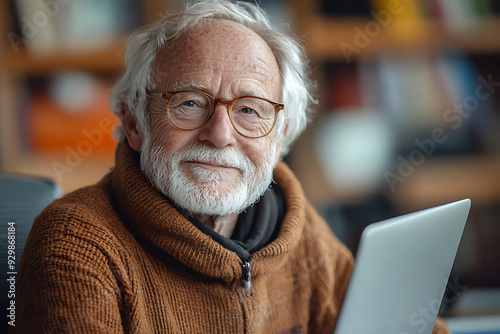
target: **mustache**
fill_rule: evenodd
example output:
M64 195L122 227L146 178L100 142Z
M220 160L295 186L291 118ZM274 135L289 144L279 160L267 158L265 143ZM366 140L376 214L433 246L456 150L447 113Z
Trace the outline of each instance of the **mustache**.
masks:
M250 160L250 159L233 148L227 148L221 149L207 146L200 144L192 144L181 149L175 153L172 157L179 162L196 162L205 163L238 169L242 172L249 172L249 167L254 165Z

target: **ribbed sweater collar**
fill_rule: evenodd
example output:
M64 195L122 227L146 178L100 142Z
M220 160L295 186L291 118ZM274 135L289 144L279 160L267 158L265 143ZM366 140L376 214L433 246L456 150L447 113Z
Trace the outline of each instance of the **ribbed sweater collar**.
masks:
M116 166L112 174L112 182L115 201L119 214L138 239L167 254L184 265L204 275L229 281L242 278L241 260L236 253L224 247L209 236L187 219L159 192L154 189L139 168L139 155L125 142L118 145L116 153ZM251 256L252 270L253 276L274 271L286 260L282 255L289 252L297 245L301 235L305 216L305 202L300 185L286 165L282 162L275 168L274 179L283 191L286 202L286 213L277 237L274 241Z

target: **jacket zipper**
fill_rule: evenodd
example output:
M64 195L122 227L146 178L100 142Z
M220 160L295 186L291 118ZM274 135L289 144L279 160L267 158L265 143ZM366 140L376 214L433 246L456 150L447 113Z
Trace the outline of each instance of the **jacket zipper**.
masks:
M244 296L249 297L253 295L251 280L251 264L247 261L245 261L242 265L243 270L242 281L242 291Z

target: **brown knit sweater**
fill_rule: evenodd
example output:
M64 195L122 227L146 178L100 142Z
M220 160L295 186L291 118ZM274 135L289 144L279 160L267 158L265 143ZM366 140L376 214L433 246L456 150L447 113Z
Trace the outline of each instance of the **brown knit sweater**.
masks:
M11 333L289 333L332 333L353 265L352 255L333 235L326 224L304 198L300 185L288 168L281 162L275 170L275 179L285 193L287 213L276 240L250 257L253 295L247 298L242 292L242 261L235 253L226 249L202 232L175 210L163 196L152 188L139 169L136 154L124 143L117 148L116 168L99 183L72 193L50 205L35 221L26 246L20 269L16 304L17 322ZM433 333L447 333L445 326L438 324Z

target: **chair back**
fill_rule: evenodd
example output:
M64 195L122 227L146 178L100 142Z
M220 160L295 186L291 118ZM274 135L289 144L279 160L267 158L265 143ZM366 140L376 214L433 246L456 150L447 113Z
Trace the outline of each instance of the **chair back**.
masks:
M0 297L0 309L3 310L0 315L5 320L1 322L0 329L0 333L7 333L8 327L9 317L12 301L15 303L15 285L22 254L33 222L37 215L49 204L55 199L62 195L62 190L58 185L47 179L11 174L4 174L0 173Z

